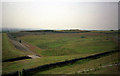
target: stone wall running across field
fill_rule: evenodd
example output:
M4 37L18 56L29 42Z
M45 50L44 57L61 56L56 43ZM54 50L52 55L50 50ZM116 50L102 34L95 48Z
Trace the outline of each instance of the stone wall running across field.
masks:
M95 55L87 56L88 57L76 58L77 59L67 60L67 61L63 61L63 62L56 62L56 63L52 63L52 64L46 64L46 65L39 66L31 69L23 69L23 71L22 71L22 76L29 76L41 71L49 70L48 69L55 68L56 66L64 66L64 65L72 64L80 60L84 60L84 59L96 59L100 57L108 55L108 54L111 54L116 52L119 52L119 50L114 50L114 51L108 51L109 52L99 53L99 54L95 54ZM5 74L1 76L11 76L11 74ZM13 73L14 74L14 73ZM14 75L13 76L14 76Z

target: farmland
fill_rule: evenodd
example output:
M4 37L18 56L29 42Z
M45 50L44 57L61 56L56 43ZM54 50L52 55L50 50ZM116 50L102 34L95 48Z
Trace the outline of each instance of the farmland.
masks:
M7 33L3 33L3 50L2 48L3 54L3 60L9 59L17 57L20 57L33 54L36 55L40 56L40 58L30 59L22 60L11 62L5 62L1 65L3 65L3 74L9 73L17 71L22 71L22 69L28 69L36 67L47 64L55 63L73 59L78 58L84 57L101 53L114 50L118 50L118 39L117 41L118 33L115 32L117 31L97 31L83 32L77 33L79 32L73 33L74 32L65 33L67 32L61 33L63 32L58 33L54 32L29 32L23 31L25 32L19 32L11 33L5 34ZM74 64L68 65L61 67L58 66L58 67L44 71L35 73L36 74L76 74L74 73L82 74L78 71L86 69L95 68L99 67L99 65L104 65L117 63L119 62L118 53L114 53L106 56L101 57L93 60L83 60L75 62ZM17 39L19 43L23 45L29 49L28 51L25 51L15 48L14 44L12 44L11 39L6 35L11 35L15 40ZM105 73L100 70L96 70L98 71L93 71L87 73L97 74L95 73ZM105 71L107 70L103 68Z

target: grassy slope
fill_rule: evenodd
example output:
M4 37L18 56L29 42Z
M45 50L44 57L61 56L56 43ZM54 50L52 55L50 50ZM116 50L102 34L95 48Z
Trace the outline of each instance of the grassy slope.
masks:
M62 61L79 57L87 56L92 54L106 51L110 50L115 49L116 45L111 39L114 36L112 35L99 35L77 34L46 34L44 35L32 35L20 37L22 40L26 41L31 44L35 46L37 46L41 48L39 49L35 49L35 50L38 54L43 55L43 57L39 59L25 60L18 61L14 62L3 63L3 73L7 73L12 72L19 70L31 68L46 64ZM85 36L85 38L81 38L81 36ZM106 38L109 38L109 40L106 40ZM15 54L18 56L17 54L18 52ZM8 44L7 46L9 46ZM9 53L5 52L8 53L5 56ZM88 63L87 65L89 65ZM59 56L56 56L57 55Z
M16 57L24 56L25 55L24 52L21 51L16 49L12 44L9 39L6 33L3 33L2 36L2 60L4 60Z
M4 73L8 73L17 71L21 71L23 69L27 69L32 68L46 64L55 63L55 62L59 62L72 59L77 58L83 57L95 54L93 53L89 54L84 54L78 55L80 54L76 55L71 55L61 56L57 56L45 57L34 59L29 59L23 60L12 62L4 62L3 64L3 68L2 72Z
M58 56L44 57L36 59L32 59L32 60L30 59L18 61L12 62L7 62L3 63L3 71L1 72L5 73L8 73L16 71L21 71L23 69L27 69L36 67L41 65L53 63L67 60L81 57L88 56L89 56L89 54L85 54L83 55L74 55L62 56ZM90 60L80 61L76 62L75 64L62 67L60 67L46 71L42 72L39 73L42 74L51 74L49 73L55 74L53 73L60 74L75 73L80 70L88 69L89 68L93 68L99 66L100 64L104 65L114 63L112 62L117 62L118 60L118 54L116 53L117 54L113 54L99 59L88 61ZM71 70L72 69L74 70Z
M111 40L114 35L106 35L102 34L98 35L94 34L90 35L85 33L86 34L81 34L78 33L74 34L51 34L35 35L30 35L21 37L19 38L31 44L40 48L42 49L40 50L35 50L40 54L44 56L57 56L68 55L81 54L90 53L94 53L102 51L104 52L105 51L109 51L115 49L116 49L117 45ZM81 38L83 36L86 38ZM106 40L107 39L109 40Z
M110 66L112 67L103 68L97 71L93 72L93 74L120 74L120 70L118 70L120 67L120 66Z
M59 67L45 71L37 73L38 74L74 74L78 73L79 74L83 74L78 72L81 71L90 69L95 68L96 68L100 66L100 64L103 65L112 64L119 61L120 59L118 61L118 53L114 53L116 54L107 55L109 56L102 57L98 59L93 60L89 60L79 61L74 64L70 65L72 64L66 66L60 67ZM93 72L87 72L90 74L94 74L95 71L91 71Z

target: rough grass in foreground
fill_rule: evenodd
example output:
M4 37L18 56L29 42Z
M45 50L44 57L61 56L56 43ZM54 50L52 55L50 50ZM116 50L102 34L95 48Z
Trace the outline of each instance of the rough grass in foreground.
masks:
M95 74L120 74L120 69L119 71L120 65L116 65L118 66L113 66L100 69L92 73Z
M45 57L33 59L29 59L23 60L12 62L4 62L2 66L3 68L2 72L3 74L17 71L21 71L23 69L28 69L36 67L43 65L48 64L59 62L69 60L76 58L84 57L87 56L95 54L96 53L90 53L88 54L83 54L73 55L59 56L55 56Z
M80 74L86 74L84 73L79 73L79 71L86 70L99 67L101 65L106 65L115 63L120 61L120 59L118 59L118 53L113 53L115 54L111 54L107 56L92 60L86 60L78 61L74 64L67 65L62 67L57 67L53 69L48 70L41 72L36 73L35 75L42 74L77 74L75 73ZM99 71L97 72L94 71L90 72L85 72L88 74L100 73ZM114 71L110 73L109 71L106 71L107 74L114 74ZM103 73L104 75L104 72L101 72L101 74Z

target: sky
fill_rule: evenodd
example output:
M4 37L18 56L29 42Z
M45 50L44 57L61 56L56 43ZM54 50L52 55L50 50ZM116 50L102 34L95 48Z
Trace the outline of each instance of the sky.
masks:
M114 30L118 29L118 0L106 0L107 2L102 2L105 1L105 0L96 2L93 0L90 2L87 0L83 1L83 2L80 0L63 0L59 1L51 0L43 0L39 1L37 0L31 1L33 0L27 1L18 1L14 0L8 1L10 0L4 0L2 3L2 27L5 28L22 28L41 29L73 29L92 30Z

